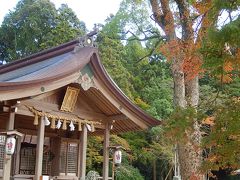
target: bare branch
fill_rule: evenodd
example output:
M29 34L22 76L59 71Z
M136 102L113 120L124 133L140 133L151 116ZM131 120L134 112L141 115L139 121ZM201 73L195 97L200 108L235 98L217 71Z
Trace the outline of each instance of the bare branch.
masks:
M160 0L160 4L159 5L158 0L150 0L150 1L152 8L153 16L155 20L155 21L164 31L168 38L169 39L174 39L176 38L174 22L173 14L172 13L169 6L169 0Z
M153 18L152 18L163 30L165 29L165 25L164 21L163 14L160 7L158 3L158 0L150 0L151 5L153 14Z
M128 35L126 34L130 34L133 36L130 38L121 38L121 40L126 40L131 41L136 40L140 41L144 41L152 39L159 39L160 36L162 40L163 39L166 39L166 36L161 36L157 31L153 31L149 29L149 30L142 31L142 32L144 35L144 37L142 38L139 37L134 33L130 30L129 30L125 32L121 32L121 34ZM151 33L151 35L149 36L145 33Z
M154 48L150 49L152 50L144 56L139 59L138 59L137 63L141 62L141 61L147 57L149 57L153 54L155 50L163 39L160 39L155 43Z
M177 4L179 11L180 17L180 21L182 29L182 36L183 40L185 40L189 39L193 40L193 23L190 17L190 13L188 5L186 1L187 0L175 0L175 1Z
M228 15L231 23L233 20L231 15L231 11L228 11Z
M196 43L200 43L202 38L206 32L208 28L209 27L213 25L214 23L215 25L218 18L219 12L218 12L211 16L211 22L209 19L209 14L213 8L214 7L210 7L202 16L201 23L201 27L199 29L197 38Z

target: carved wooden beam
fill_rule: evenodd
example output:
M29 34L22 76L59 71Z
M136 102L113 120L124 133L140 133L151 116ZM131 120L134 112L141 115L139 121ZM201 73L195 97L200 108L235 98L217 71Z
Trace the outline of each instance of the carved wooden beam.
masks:
M39 110L41 110L47 112L52 113L56 115L63 116L69 116L69 118L72 116L79 116L80 118L95 121L100 121L108 119L108 116L104 115L104 114L91 111L89 111L78 109L74 113L62 112L59 110L60 106L56 104L52 104L35 100L31 99L29 100L27 100L21 101L21 105L18 106L18 109L17 114L20 114L28 116L33 116L33 113L30 112L25 106L25 105L30 106L32 106Z

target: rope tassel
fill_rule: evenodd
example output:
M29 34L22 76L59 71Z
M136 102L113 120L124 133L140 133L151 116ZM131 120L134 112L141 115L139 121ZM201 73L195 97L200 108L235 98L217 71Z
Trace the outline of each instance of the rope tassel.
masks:
M55 129L55 118L52 118L51 121L51 129Z
M95 132L95 128L93 123L91 123L91 132Z
M36 113L35 115L33 124L36 125L38 125L38 115Z
M77 124L78 124L78 131L82 131L82 125L83 123L86 127L87 126L88 131L94 132L95 131L95 127L97 124L101 124L101 122L90 121L82 118L74 114L73 113L71 118L66 115L67 116L61 116L54 114L52 114L48 112L44 112L41 110L36 109L36 108L31 106L25 105L33 114L34 115L34 119L33 124L35 125L39 125L39 118L44 121L45 126L49 126L51 124L50 128L53 129L58 129L62 128L63 130L67 130L67 124L69 124L70 130L70 131L74 131L75 130L75 126L74 123ZM72 117L72 116L76 116L74 117ZM57 124L56 122L57 120Z
M80 120L78 123L78 131L82 131L82 124Z
M63 121L62 129L65 130L67 129L66 120Z

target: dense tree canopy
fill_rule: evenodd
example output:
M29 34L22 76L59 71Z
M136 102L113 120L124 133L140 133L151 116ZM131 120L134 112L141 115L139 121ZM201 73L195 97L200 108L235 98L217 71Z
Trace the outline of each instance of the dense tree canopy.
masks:
M216 0L212 1L154 0L123 0L117 13L108 17L97 38L100 56L108 73L128 97L136 104L157 118L163 120L164 127L157 127L144 132L128 133L111 137L111 142L122 145L127 151L124 155L123 165L116 170L117 179L151 179L155 178L164 179L172 171L173 145L178 143L182 157L181 158L182 168L180 173L183 179L201 179L203 173L221 169L230 172L240 168L239 157L239 113L240 81L239 77L240 55L240 38L239 0L234 1ZM48 0L20 0L15 9L6 15L0 29L0 52L1 60L11 61L60 44L76 38L82 35L87 31L84 23L79 20L71 8L64 4L58 9ZM88 170L101 171L102 155L101 147L102 138L89 138L87 166ZM200 160L204 151L204 160L202 166ZM156 168L162 170L156 172Z
M52 47L67 41L71 40L84 33L86 29L84 23L80 22L72 10L65 5L63 5L57 10L54 5L48 0L22 0L17 3L15 10L8 13L5 17L0 29L0 50L1 60L9 61L21 58L47 48Z

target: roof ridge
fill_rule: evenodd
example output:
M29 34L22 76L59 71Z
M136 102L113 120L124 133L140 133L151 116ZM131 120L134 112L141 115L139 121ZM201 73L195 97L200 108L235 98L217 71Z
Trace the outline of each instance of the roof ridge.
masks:
M65 43L59 45L51 48L46 49L41 51L25 57L11 62L4 65L0 66L0 74L16 69L23 66L33 64L44 60L52 57L60 55L64 53L70 52L70 51L74 50L75 46L83 42L87 38L91 37L97 34L97 30L94 30L87 34L78 38ZM31 60L31 61L28 60L32 59Z

